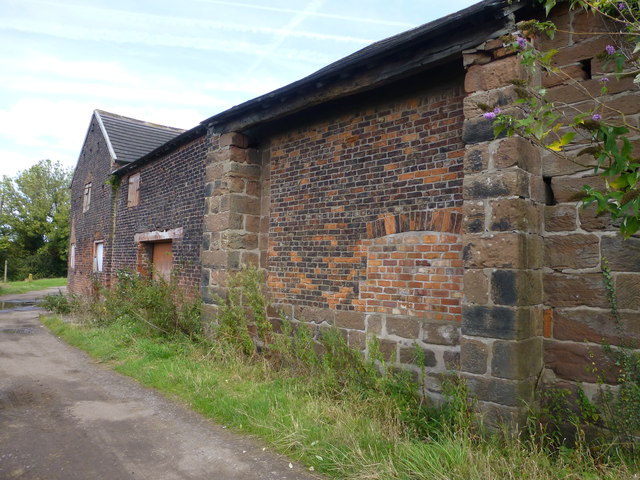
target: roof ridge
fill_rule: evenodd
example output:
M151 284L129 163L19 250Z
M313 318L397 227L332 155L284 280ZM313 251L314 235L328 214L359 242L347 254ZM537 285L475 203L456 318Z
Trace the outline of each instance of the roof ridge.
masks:
M148 126L154 128L172 131L181 133L187 130L179 128L168 126L133 118L99 109L93 110L100 115L108 116L112 118L130 122L140 125Z

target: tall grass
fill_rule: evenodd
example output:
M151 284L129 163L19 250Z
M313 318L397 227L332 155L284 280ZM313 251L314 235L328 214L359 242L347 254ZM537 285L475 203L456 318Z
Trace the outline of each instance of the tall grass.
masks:
M467 398L464 385L453 378L447 385L444 403L435 406L420 396L413 380L378 360L368 361L348 348L336 330L315 337L302 325L284 324L284 336L264 328L259 349L250 347L242 334L223 325L244 310L238 304L227 310L222 307L219 327L213 329L213 337L205 338L200 332L180 327L180 307L174 311L175 318L170 321L154 308L163 309L162 295L135 293L128 290L137 286L133 283L118 293L121 301L139 295L156 301L141 305L119 306L115 299L106 298L99 303L102 312L97 320L85 315L85 323L73 324L51 316L44 321L55 333L99 359L110 362L116 370L174 397L206 416L235 430L259 436L269 442L276 450L304 463L308 468L334 478L380 480L403 479L531 479L634 478L637 466L596 460L586 448L546 448L544 434L490 435L482 431ZM262 312L262 305L254 304L246 307ZM164 325L161 331L149 325ZM246 328L253 323L244 318Z

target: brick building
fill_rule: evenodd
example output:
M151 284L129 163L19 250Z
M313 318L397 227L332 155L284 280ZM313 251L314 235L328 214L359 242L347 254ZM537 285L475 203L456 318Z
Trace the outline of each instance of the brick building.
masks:
M584 109L588 98L574 83L597 95L603 65L598 56L610 38L592 33L608 27L598 18L560 7L553 13L562 30L553 41L537 40L545 48L558 48L557 63L573 80L552 76L528 79L513 51L503 45L502 36L517 31L516 21L541 15L527 2L485 1L468 9L372 45L297 82L213 116L187 132L154 126L172 135L164 144L147 144L134 161L122 164L95 149L91 127L74 177L73 202L71 289L79 292L92 278L108 282L115 271L123 268L173 270L185 287L200 286L206 319L215 318L215 297L224 293L227 274L246 264L260 265L267 273L266 287L276 311L316 328L332 324L344 331L350 345L366 352L366 336L378 336L383 353L392 361L414 370L416 344L421 349L430 393L438 395L442 376L448 370L460 371L484 412L518 421L541 383L595 385L596 380L587 368L601 338L614 344L620 340L608 311L600 260L608 258L618 292L623 321L629 336L639 336L640 238L622 241L608 220L580 207L574 197L584 183L600 185L592 170L549 156L519 137L494 139L492 127L477 104L508 107L517 99L514 78L547 85L550 98ZM610 82L608 99L637 123L640 99L630 79ZM95 213L81 211L87 183L93 186ZM91 261L102 238L105 259L101 274ZM102 187L111 174L113 187Z

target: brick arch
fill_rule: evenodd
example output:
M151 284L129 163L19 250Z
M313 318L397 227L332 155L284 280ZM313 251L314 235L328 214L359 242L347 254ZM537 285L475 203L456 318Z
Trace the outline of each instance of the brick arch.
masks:
M387 235L409 232L439 232L457 234L461 233L462 215L459 209L441 209L441 210L414 212L395 214L389 214L372 221L367 224L367 238L371 239L383 237Z

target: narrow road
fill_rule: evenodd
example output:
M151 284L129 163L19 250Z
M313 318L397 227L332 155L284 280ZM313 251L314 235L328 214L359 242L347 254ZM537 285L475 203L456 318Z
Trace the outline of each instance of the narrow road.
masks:
M11 305L0 303L0 479L43 480L122 480L137 479L162 480L205 479L220 480L235 479L304 480L316 478L286 458L267 451L258 441L232 433L131 380L103 367L84 353L65 344L49 332L39 321L40 309L4 309ZM10 297L14 299L32 300L41 296L41 291ZM1 303L8 297L0 297Z

